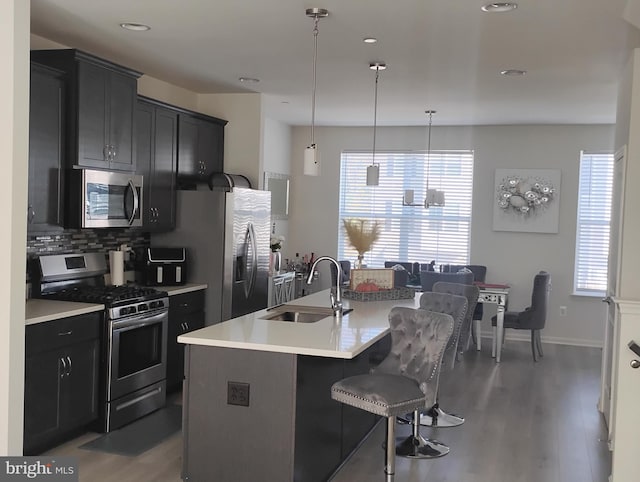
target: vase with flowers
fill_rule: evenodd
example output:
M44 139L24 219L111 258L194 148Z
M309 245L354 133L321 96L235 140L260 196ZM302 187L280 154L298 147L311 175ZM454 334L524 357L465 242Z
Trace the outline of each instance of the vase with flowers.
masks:
M269 270L272 275L276 275L280 274L282 264L281 261L281 251L283 243L285 239L283 235L272 235L270 241L271 256L270 257L270 265Z
M350 244L358 253L358 259L356 264L356 268L361 269L363 264L364 254L371 249L373 245L378 239L380 235L380 231L378 223L374 221L373 222L362 219L343 219L343 225Z

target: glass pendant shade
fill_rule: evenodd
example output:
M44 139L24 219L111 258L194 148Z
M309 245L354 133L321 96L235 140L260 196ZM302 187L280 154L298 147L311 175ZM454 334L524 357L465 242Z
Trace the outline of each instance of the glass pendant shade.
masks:
M366 186L378 186L379 184L379 165L370 165L367 168Z
M306 147L304 153L304 175L314 176L318 176L320 173L320 161L318 149L316 143Z

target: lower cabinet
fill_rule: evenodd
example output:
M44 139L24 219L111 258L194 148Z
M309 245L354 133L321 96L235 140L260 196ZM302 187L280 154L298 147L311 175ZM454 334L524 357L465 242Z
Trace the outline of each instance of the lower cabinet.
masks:
M36 454L61 441L97 418L98 412L99 335L102 316L99 312L26 326L26 338L24 428L24 455Z
M184 377L184 345L177 342L177 337L185 333L204 327L205 314L204 309L204 290L198 290L193 292L170 296L169 313L168 340L167 355L167 377L166 382L167 392L181 390Z

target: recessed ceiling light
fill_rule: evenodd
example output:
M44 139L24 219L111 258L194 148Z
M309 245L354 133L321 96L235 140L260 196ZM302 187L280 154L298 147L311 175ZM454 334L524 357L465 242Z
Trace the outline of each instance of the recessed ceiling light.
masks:
M256 78L246 77L239 77L239 79L238 80L243 83L258 83L260 80Z
M527 72L526 70L514 69L508 69L500 71L501 75L510 76L522 76L526 74Z
M372 37L367 37L363 39L364 44L365 43L372 44L377 42L377 39Z
M147 25L137 23L133 23L125 22L126 23L121 23L120 26L121 27L128 30L135 31L146 31L150 30L151 27Z
M506 12L514 10L517 8L517 4L510 2L500 2L496 3L490 3L482 6L481 11L493 13Z

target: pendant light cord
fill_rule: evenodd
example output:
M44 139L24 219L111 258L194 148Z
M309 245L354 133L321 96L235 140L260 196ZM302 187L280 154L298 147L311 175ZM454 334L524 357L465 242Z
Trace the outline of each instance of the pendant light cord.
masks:
M378 88L379 70L379 66L376 66L376 70L374 96L374 112L373 135L372 159L372 165L376 166L375 165L376 141L377 119L377 108Z
M431 143L431 131L433 111L429 111L428 137L427 154L427 172L426 187L426 191L425 196L428 197L429 182L430 168Z
M315 114L316 84L316 66L317 64L318 26L319 17L316 14L314 22L314 28L313 32L314 38L314 46L313 69L313 76L312 99L312 107L311 130L311 146L315 146L314 135Z

